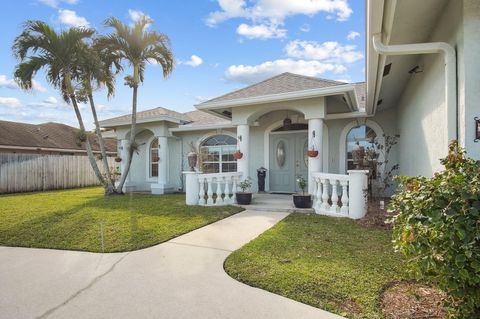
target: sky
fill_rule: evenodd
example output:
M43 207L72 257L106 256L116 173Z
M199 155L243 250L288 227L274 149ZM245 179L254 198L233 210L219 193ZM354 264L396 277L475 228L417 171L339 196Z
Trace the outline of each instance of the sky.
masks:
M34 123L57 122L79 127L72 108L63 101L60 94L44 80L45 74L41 71L36 75L32 91L26 92L19 89L13 78L14 69L18 62L12 54L11 47L14 40L22 31L22 23L27 20L41 20L48 23L58 31L77 26L87 26L96 29L99 34L107 34L113 31L104 27L103 21L111 15L130 25L143 14L155 20L149 29L168 34L176 61L173 73L165 80L160 65L147 65L144 84L139 87L138 100L138 110L144 110L160 106L181 112L194 110L196 104L284 72L289 72L347 82L364 82L365 16L364 0L179 0L175 1L157 0L4 0L0 17L0 120ZM115 97L108 99L104 90L96 91L94 95L100 120L130 113L131 108L132 90L122 80L130 71L128 67L117 77ZM80 105L87 129L93 128L93 121L87 105Z

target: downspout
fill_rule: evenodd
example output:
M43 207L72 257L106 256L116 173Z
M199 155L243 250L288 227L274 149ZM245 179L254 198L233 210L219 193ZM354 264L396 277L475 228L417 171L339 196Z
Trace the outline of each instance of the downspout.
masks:
M445 100L447 112L447 132L449 141L457 139L457 91L456 58L456 51L450 44L443 42L422 43L414 44L390 45L383 44L381 40L381 33L373 35L373 46L377 53L387 56L398 55L407 55L434 54L443 53L445 66Z

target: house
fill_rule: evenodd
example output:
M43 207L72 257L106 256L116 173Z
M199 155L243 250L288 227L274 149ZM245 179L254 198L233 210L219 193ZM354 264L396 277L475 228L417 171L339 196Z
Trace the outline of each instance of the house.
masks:
M471 157L480 159L475 117L480 115L478 82L480 75L480 44L476 40L480 30L480 3L472 0L367 0L366 25L367 45L366 64L366 83L351 84L287 73L282 74L244 88L196 105L197 111L182 113L160 108L139 112L136 139L138 147L125 187L127 191L149 191L158 194L180 190L187 190L187 204L220 204L233 202L232 194L239 181L248 177L256 180L256 170L261 167L267 168L266 192L298 192L295 180L298 175L308 176L308 187L315 200L314 206L318 212L359 218L365 211L365 205L360 203L367 179L372 179L372 171L354 170L360 168L353 158L352 151L355 147L373 148L372 139L384 145L384 137L400 135L399 142L389 155L389 164L381 166L379 176L395 164L399 165L399 174L430 176L441 168L439 160L447 154L449 140L457 139ZM102 127L115 130L118 140L120 157L125 158L128 145L130 115L101 121ZM187 154L192 150L200 154L195 173L188 173ZM306 157L307 150L317 150L319 155ZM379 151L375 161L383 162L385 154ZM214 193L226 194L225 198L215 199ZM241 158L235 160L234 153L241 151ZM253 192L258 190L255 182Z
M40 154L75 155L86 155L86 151L79 139L78 135L79 129L64 124L51 122L36 125L24 123L4 121L0 121L0 153ZM105 140L107 155L112 156L116 156L116 139L109 138ZM100 149L95 136L93 133L88 133L94 152L98 154Z

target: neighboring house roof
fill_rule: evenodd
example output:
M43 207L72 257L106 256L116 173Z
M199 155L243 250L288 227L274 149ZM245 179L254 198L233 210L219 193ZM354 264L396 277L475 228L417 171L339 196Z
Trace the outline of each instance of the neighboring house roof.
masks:
M77 151L85 151L84 145L77 145L78 140L77 135L78 129L64 124L50 122L42 124L32 124L4 121L0 121L0 145L3 149L7 146L18 148L40 148L57 149ZM105 139L107 152L112 152L116 153L117 144L115 139ZM96 138L93 133L88 133L89 139L91 143L93 150L98 151L100 149Z
M281 74L257 83L238 90L212 99L204 102L199 105L215 102L226 101L256 97L260 96L276 94L299 91L322 88L341 85L345 85L346 83L337 81L329 80L306 76L286 72Z
M184 114L166 108L160 107L154 108L143 111L137 112L137 123L141 123L150 122L155 120L160 121L168 121L180 124L192 121L189 117ZM112 127L120 125L129 125L131 122L131 114L125 115L100 121L100 125L103 127Z

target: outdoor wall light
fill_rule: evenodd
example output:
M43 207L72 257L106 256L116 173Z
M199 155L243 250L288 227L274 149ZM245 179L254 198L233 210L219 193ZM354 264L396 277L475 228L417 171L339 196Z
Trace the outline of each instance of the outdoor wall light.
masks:
M475 138L474 142L476 142L480 141L480 118L478 117L476 117L474 118L475 122Z

